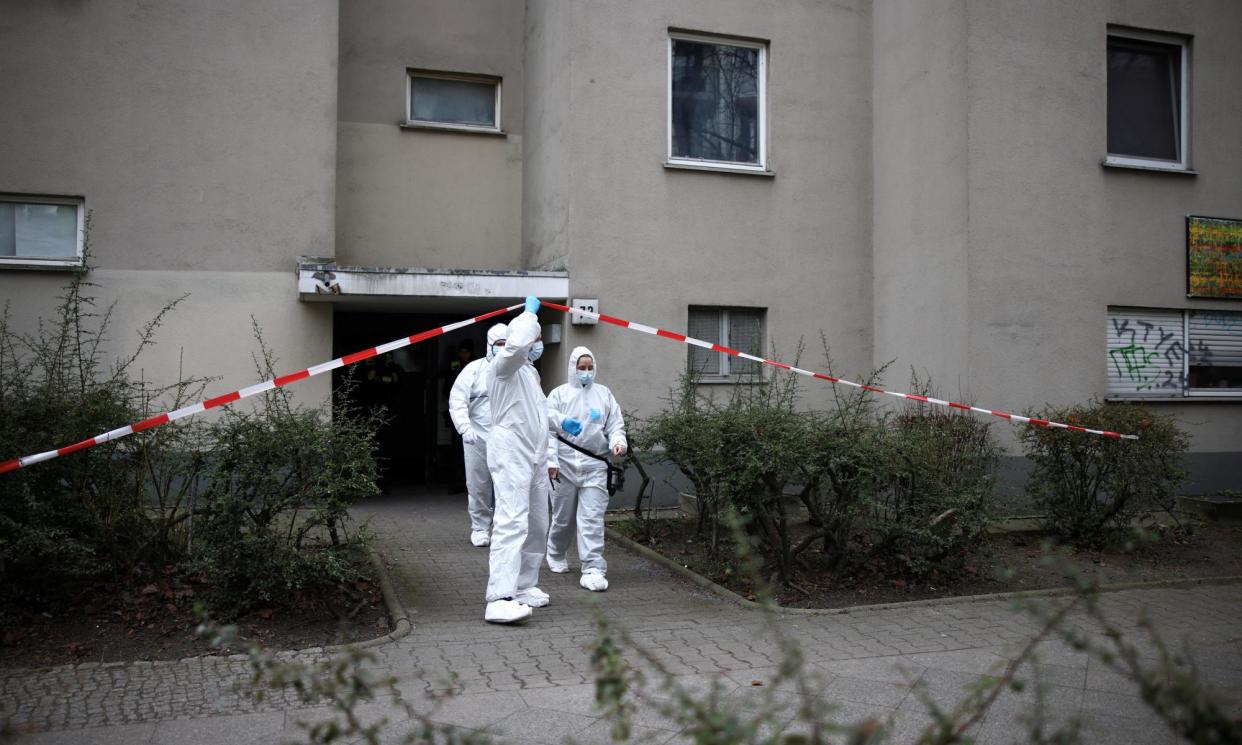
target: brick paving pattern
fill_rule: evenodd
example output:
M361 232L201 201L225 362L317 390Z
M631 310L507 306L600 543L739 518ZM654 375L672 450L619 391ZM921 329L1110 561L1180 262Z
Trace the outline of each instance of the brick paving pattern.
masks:
M771 679L781 656L771 623L800 644L820 697L836 703L842 722L874 715L892 721L893 743L912 740L929 719L916 688L944 705L961 699L964 687L1003 666L1037 630L1037 623L1004 600L939 604L828 615L785 615L774 622L691 585L659 566L609 546L609 592L594 595L578 588L576 574L543 574L542 586L553 600L522 627L492 626L482 621L487 552L470 546L464 497L411 491L375 500L354 510L375 531L415 630L403 640L374 648L377 671L397 676L403 697L421 709L429 706L427 694L452 686L456 693L433 712L437 722L487 731L503 742L607 742L609 729L594 707L588 647L593 638L596 610L630 633L653 658L697 690L716 689L739 707L754 706L761 689L750 681ZM280 692L257 704L238 686L249 677L245 660L198 658L182 661L74 666L0 672L0 713L20 734L18 743L277 743L297 740L299 721L318 721L329 714ZM1242 708L1242 584L1201 586L1108 593L1101 602L1111 618L1131 630L1141 607L1168 641L1188 644L1206 680L1238 716ZM1054 720L1080 714L1088 718L1086 742L1164 743L1177 741L1141 703L1132 684L1056 641L1041 644L1038 670ZM1032 701L1030 692L1003 694L976 732L983 743L1020 741L1017 721ZM639 711L637 732L648 742L678 741L678 727L649 706ZM389 717L388 737L397 738L412 727L404 712L383 702L364 706L367 717ZM323 657L316 649L296 654L306 661Z

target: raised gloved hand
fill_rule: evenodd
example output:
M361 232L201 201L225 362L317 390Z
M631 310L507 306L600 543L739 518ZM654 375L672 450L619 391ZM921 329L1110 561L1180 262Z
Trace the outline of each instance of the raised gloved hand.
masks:
M561 427L564 431L572 436L576 436L582 432L582 424L579 420L569 417L565 417L561 423Z
M525 311L533 314L537 314L541 304L537 297L531 296L527 296L525 300Z
M475 444L478 440L478 435L471 428L461 435L464 444L469 445Z

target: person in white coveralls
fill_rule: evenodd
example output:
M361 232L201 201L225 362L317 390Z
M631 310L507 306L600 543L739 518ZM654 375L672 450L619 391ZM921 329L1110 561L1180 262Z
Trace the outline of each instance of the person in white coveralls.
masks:
M628 451L622 410L610 390L596 381L599 371L598 359L587 347L579 346L574 349L569 357L567 382L553 390L547 399L555 417L570 417L582 422L583 428L578 436L554 435L549 438L548 457L548 473L554 484L551 497L551 526L547 544L547 563L553 572L562 573L570 571L566 555L575 526L581 570L580 587L597 592L608 589L607 564L603 557L604 537L604 516L608 506L606 457L608 452L619 458ZM559 437L598 456L594 457L573 448Z
M449 395L449 414L455 428L462 438L469 518L471 526L470 540L475 547L489 546L493 507L492 482L487 462L487 437L491 422L488 387L490 381L486 374L497 349L504 346L508 326L498 322L487 331L487 350L485 358L472 361L465 366L455 379Z
M538 299L527 296L526 309L509 324L505 346L498 349L487 371L492 423L488 438L487 456L495 497L484 620L494 623L515 623L532 617L532 608L548 605L550 597L537 586L540 568L546 549L549 484L547 476L547 443L552 420L538 374L531 362L543 352L537 313L540 306ZM566 416L554 425L571 434L581 433L581 423Z

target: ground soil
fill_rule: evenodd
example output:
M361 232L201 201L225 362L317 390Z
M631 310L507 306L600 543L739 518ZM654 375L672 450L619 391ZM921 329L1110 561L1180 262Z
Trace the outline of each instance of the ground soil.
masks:
M1060 572L1047 563L1044 545L1048 537L1033 533L1000 533L987 536L976 555L968 561L959 576L952 579L937 575L916 579L884 576L856 568L842 573L816 569L814 560L796 576L797 589L780 588L776 601L785 607L826 608L1061 587L1067 583ZM1153 540L1142 542L1130 551L1073 551L1060 548L1077 573L1105 584L1242 575L1242 527L1200 526L1187 531L1167 532ZM738 576L732 549L726 546L714 558L705 543L696 537L693 519L658 519L645 522L632 519L609 524L627 536L743 596L754 599L752 583Z
M387 610L373 569L368 565L360 568L368 578L338 588L338 597L297 602L293 608L257 608L235 619L240 639L230 648L216 651L194 633L197 626L193 607L203 588L168 571L147 573L127 582L116 580L79 587L63 593L64 602L54 609L9 609L9 621L0 631L0 668L37 667L76 663L179 659L194 656L244 652L251 641L272 649L296 649L362 641L390 631Z

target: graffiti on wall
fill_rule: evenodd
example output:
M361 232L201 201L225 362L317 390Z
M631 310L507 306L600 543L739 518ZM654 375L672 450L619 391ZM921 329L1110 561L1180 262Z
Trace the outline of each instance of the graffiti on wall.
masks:
M1191 215L1187 217L1187 240L1188 288L1188 297L1242 299L1242 220L1214 218Z
M1109 319L1112 327L1108 356L1119 378L1134 384L1136 391L1183 390L1183 357L1186 351L1182 340L1183 330L1180 320L1171 319L1166 323L1140 319L1114 317Z

